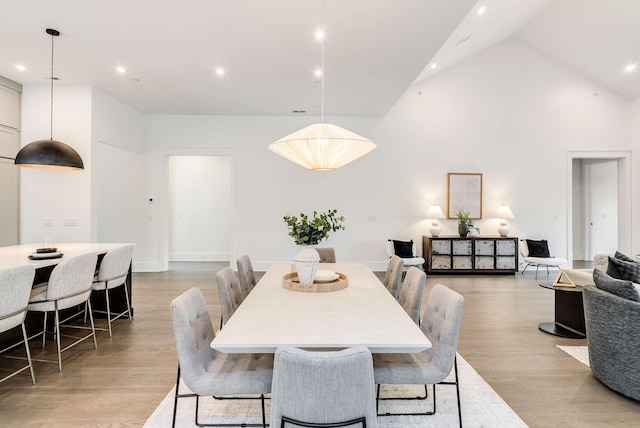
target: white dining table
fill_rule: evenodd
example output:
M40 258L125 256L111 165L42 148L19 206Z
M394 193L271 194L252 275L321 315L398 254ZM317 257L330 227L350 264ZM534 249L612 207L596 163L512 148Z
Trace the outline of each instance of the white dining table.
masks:
M274 353L279 346L291 346L314 350L327 350L342 349L355 346L365 346L375 353L414 353L429 349L432 344L369 268L364 264L321 264L320 269L342 273L347 276L349 284L345 289L328 292L303 292L286 289L282 285L283 276L291 271L291 263L276 263L269 269L215 337L211 344L212 349L227 353Z

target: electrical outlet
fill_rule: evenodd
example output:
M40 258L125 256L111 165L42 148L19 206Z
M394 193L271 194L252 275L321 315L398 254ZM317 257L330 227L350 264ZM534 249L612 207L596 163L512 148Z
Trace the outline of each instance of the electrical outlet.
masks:
M78 218L76 217L65 217L64 220L64 226L78 226Z

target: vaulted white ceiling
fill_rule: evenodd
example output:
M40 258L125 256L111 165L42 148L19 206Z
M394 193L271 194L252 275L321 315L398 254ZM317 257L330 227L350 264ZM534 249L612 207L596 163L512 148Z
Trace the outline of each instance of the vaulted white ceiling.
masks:
M60 80L56 85L91 85L145 113L200 114L291 115L295 109L319 115L321 101L319 80L313 73L321 64L321 48L313 33L322 26L325 30L325 115L384 115L414 81L424 79L510 36L560 63L630 98L640 97L640 72L625 75L621 70L628 62L640 61L640 0L403 0L397 3L384 0L191 0L180 1L128 0L93 1L81 0L23 0L4 3L0 19L0 75L23 84L48 84L51 55L51 40L44 30L53 27L62 33L55 41L55 74ZM217 66L226 69L223 78L215 74ZM123 76L115 72L116 65L128 70ZM23 64L28 70L19 72L14 65ZM482 16L476 13L482 7L487 8Z

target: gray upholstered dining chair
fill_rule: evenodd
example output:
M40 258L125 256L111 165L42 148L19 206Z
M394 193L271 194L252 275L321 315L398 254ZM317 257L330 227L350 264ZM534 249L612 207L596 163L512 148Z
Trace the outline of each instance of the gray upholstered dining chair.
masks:
M336 263L336 258L335 249L331 247L317 247L316 250L318 253L320 257L320 259L319 263Z
M245 296L241 288L239 280L236 274L229 266L217 272L216 276L221 310L221 328L229 319L242 302Z
M0 333L8 331L20 326L22 330L22 340L0 351L1 354L24 343L26 351L26 357L28 364L17 369L0 379L0 383L28 369L30 372L32 383L35 384L35 379L27 335L24 322L26 316L29 299L35 274L35 267L28 265L19 267L0 270ZM7 358L20 358L10 356Z
M380 396L380 384L396 384L433 385L433 410L411 415L433 415L436 411L436 384L456 385L456 389L459 423L462 428L462 424L456 354L464 303L463 296L441 284L436 284L431 291L427 303L421 325L421 329L432 344L431 348L420 353L410 354L374 354L374 371L375 381L378 385L378 399L383 400ZM455 381L445 381L453 368L455 375ZM379 413L380 416L399 415L390 413Z
M130 244L108 251L103 258L100 264L97 275L94 278L92 289L95 291L105 291L106 311L94 310L95 313L102 313L107 315L107 319L108 329L96 328L96 330L108 331L111 338L112 336L112 322L126 314L130 323L132 316L129 300L129 296L126 284L126 280L128 275L134 249L134 245ZM126 303L126 310L112 316L109 297L110 291L121 286L124 291Z
M32 360L42 362L57 363L59 371L62 371L62 361L61 354L65 351L87 339L93 338L94 346L97 350L97 345L91 304L89 299L92 291L92 284L97 262L97 254L85 254L70 258L59 263L52 271L49 280L45 285L32 289L28 310L36 312L45 312L43 331L31 337L43 336L43 347L46 339L47 312L54 312L55 319L53 333L56 338L58 361L36 359ZM88 312L92 331L83 337L69 336L77 340L61 349L61 327L80 329L88 329L88 327L73 325L64 323L75 318L79 314L74 314L61 321L59 311L87 303Z
M402 275L404 267L404 260L398 256L393 255L390 259L385 274L383 281L382 281L385 286L394 297L397 300L399 297L399 293L400 287L402 280Z
M375 403L375 392L371 353L366 347L356 347L334 352L312 352L290 347L284 347L277 350L274 361L270 426L274 428L283 428L287 426L322 427L342 427L360 424L364 427L378 427Z
M266 421L264 395L271 391L273 356L269 354L227 354L213 350L210 345L215 335L204 297L200 289L194 287L171 301L171 312L179 364L176 381L172 424L175 428L178 398L196 397L195 422L197 426L267 426ZM198 421L199 396L225 396L242 394L255 394L260 396L262 407L262 424L207 425ZM181 377L192 393L180 394L179 389Z
M237 259L237 267L240 286L245 297L251 292L257 283L254 271L252 265L251 261L248 255L245 255Z
M426 273L415 267L410 267L405 276L405 278L400 289L398 301L399 303L416 324L420 325L420 315L421 303L426 280Z

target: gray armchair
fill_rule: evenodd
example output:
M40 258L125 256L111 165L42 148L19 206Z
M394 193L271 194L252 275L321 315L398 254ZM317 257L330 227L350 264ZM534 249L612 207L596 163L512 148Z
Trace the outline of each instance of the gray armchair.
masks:
M335 249L331 247L326 247L322 248L320 247L316 247L316 251L317 251L320 257L320 259L319 263L336 263L336 258Z
M237 264L238 276L242 292L245 297L251 292L257 283L254 271L252 265L251 261L248 255L244 255L237 259Z
M399 292L402 280L402 274L404 266L404 260L396 255L392 255L390 259L388 265L383 281L382 281L385 286L394 297L397 300L399 297Z
M640 355L638 351L640 347L640 302L634 301L620 297L591 285L586 285L583 290L584 311L590 364L594 376L611 389L636 400L640 400Z
M266 421L264 395L269 393L271 389L273 358L270 354L225 354L214 350L209 346L215 335L204 298L200 289L194 287L171 301L171 312L179 364L177 373L172 427L175 427L178 398L196 397L195 416L195 425L200 426L222 426L201 423L198 419L199 396L218 396L249 394L256 394L260 396L262 407L262 424L228 424L223 426L267 426ZM194 393L184 394L179 392L180 378L182 377L186 386Z
M270 426L275 428L295 426L314 427L351 427L360 424L364 427L374 428L378 426L375 407L374 382L371 352L365 347L356 347L334 352L312 352L294 348L286 347L276 350L274 363L272 393L271 422Z
M435 284L429 296L420 328L432 344L431 348L420 353L412 354L374 354L374 371L375 381L378 385L378 400L384 400L380 396L380 384L394 384L433 385L433 411L407 414L379 413L379 416L412 415L432 415L436 413L436 391L435 384L455 385L457 398L459 423L460 428L462 424L456 354L464 304L463 296L441 284ZM445 380L453 368L455 375L455 380L451 382Z
M424 271L422 271L415 267L410 267L401 286L398 301L399 303L416 324L420 325L421 305L426 279L426 275Z

